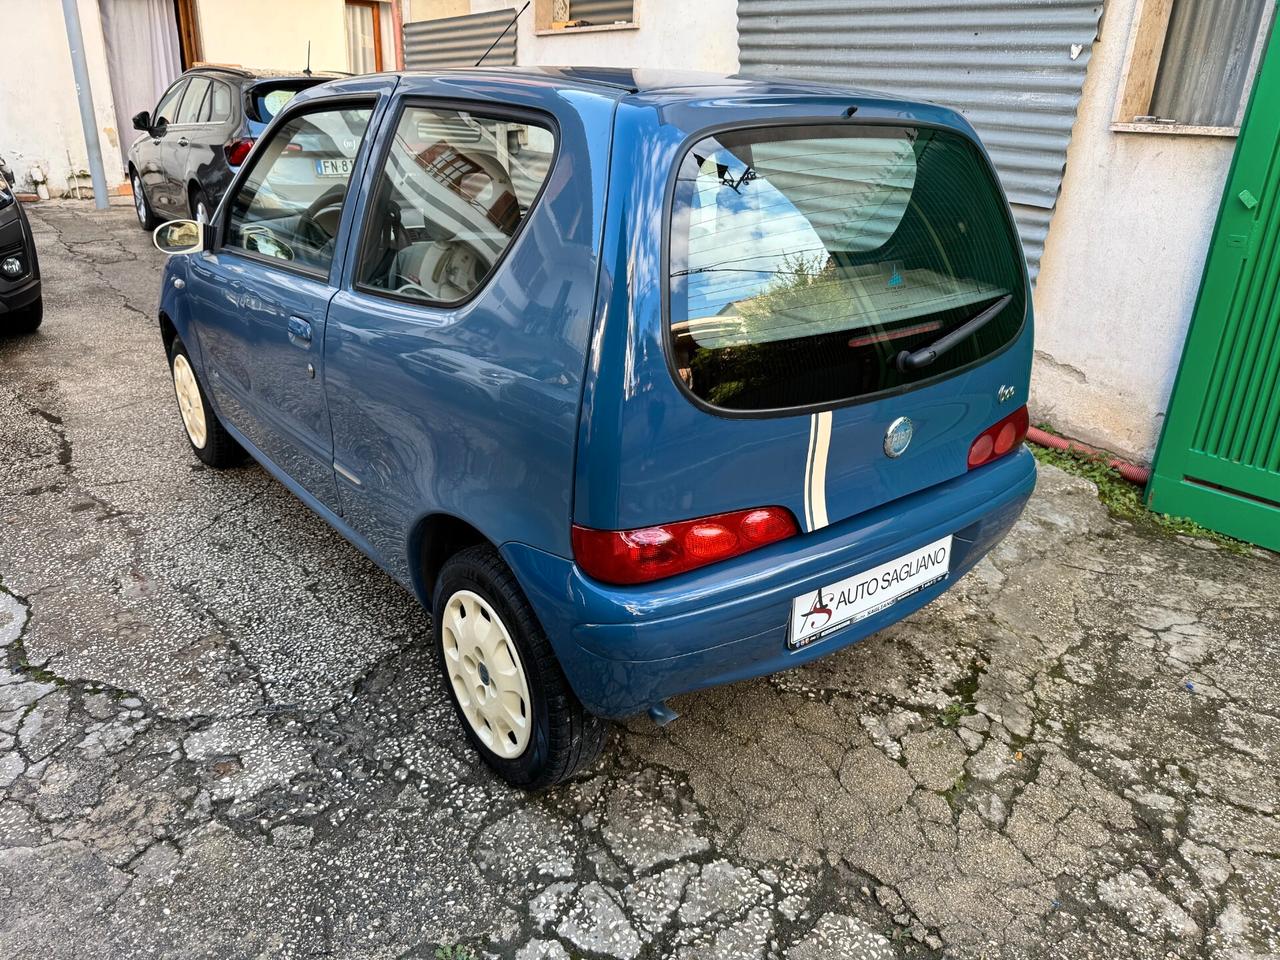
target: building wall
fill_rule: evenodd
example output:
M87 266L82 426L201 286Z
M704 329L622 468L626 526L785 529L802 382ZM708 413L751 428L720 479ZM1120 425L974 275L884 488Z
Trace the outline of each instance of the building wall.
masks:
M87 150L84 139L61 4L52 0L4 0L2 12L6 38L0 74L0 152L17 175L20 190L32 189L27 172L36 163L45 171L51 193L56 196L69 192L69 173L88 170ZM91 89L108 186L115 187L124 180L119 159L119 141L97 0L78 0ZM89 184L87 175L82 182L87 191Z
M676 0L635 0L635 29L608 28L585 31L557 31L539 36L535 30L533 5L521 16L518 26L517 60L522 65L620 66L735 72L738 67L737 0L701 0L693 4ZM513 6L513 0L471 0L471 13L491 10L523 6L523 0Z
M1152 458L1180 357L1235 140L1228 138L1114 132L1110 130L1136 0L1108 0L1099 39L1090 65L1069 150L1061 194L1049 230L1035 295L1037 352L1031 392L1032 419L1045 419L1062 432L1144 461Z
M343 0L197 0L197 14L204 61L259 69L302 70L307 63L307 42L311 41L311 67L316 70L345 71L349 69L346 43L345 6Z
M471 0L404 0L404 18L406 22L421 20L447 18L465 15L473 12L471 8Z

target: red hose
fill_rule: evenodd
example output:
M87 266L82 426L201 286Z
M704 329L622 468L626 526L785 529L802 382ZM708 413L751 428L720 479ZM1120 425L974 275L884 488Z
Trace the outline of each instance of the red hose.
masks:
M1114 469L1126 480L1140 486L1145 486L1150 478L1150 469L1112 457L1104 452L1085 444L1048 433L1035 427L1029 427L1026 438L1031 442L1041 446L1064 451L1076 451L1103 459L1107 465Z

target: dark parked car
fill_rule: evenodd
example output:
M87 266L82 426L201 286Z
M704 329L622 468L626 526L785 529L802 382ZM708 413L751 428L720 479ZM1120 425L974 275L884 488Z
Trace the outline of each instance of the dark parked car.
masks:
M128 171L140 226L150 231L163 220L190 217L206 222L267 123L297 92L330 79L335 75L267 76L227 67L202 67L185 72L164 92L154 111L142 111L133 118L133 127L145 134L130 147Z
M24 333L34 331L42 322L43 306L38 260L33 236L22 206L12 192L12 176L1 160L0 167L4 174L0 179L0 333L11 332Z

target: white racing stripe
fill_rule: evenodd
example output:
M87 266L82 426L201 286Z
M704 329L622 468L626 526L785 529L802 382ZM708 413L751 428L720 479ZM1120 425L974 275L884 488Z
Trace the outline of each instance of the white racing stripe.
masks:
M826 474L830 444L832 417L831 410L812 415L809 443L806 461L804 499L806 530L810 532L823 528L829 524L826 501Z

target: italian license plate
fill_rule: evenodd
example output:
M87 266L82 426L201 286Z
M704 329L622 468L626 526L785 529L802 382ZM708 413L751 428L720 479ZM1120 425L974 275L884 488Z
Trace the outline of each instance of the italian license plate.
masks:
M789 650L798 650L839 629L878 613L897 602L946 578L949 574L953 536L947 536L893 560L793 599L787 645Z
M342 158L332 158L315 160L317 176L331 178L348 178L354 165L354 159Z

